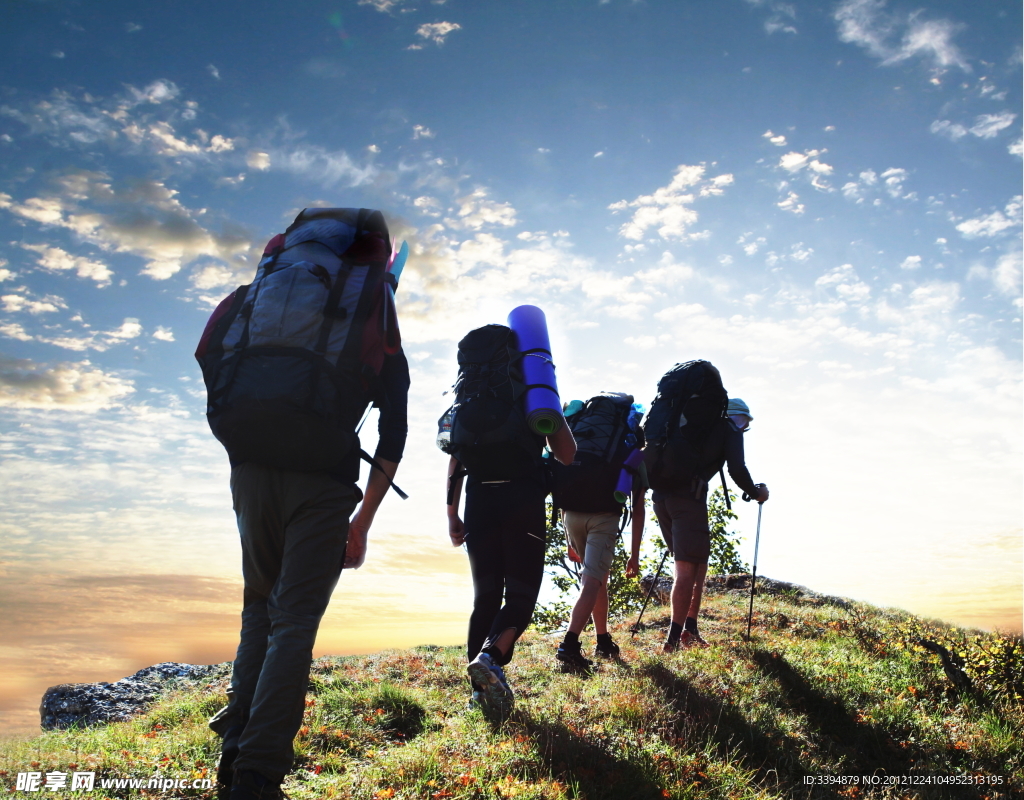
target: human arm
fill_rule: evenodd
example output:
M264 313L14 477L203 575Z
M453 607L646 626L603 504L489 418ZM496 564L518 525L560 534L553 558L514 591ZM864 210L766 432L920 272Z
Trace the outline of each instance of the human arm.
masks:
M639 576L639 557L646 519L646 489L635 480L632 495L631 534L631 552L625 572L627 578L633 578Z
M465 529L464 524L458 513L461 498L464 475L460 474L461 463L452 455L448 468L448 500L447 511L449 535L453 547L461 546L465 540Z
M371 468L361 504L349 524L344 568L358 569L365 559L368 531L371 526L377 510L388 490L399 464L379 457L375 459L382 469Z
M556 432L547 437L547 443L555 459L564 465L568 465L572 463L576 452L576 443L568 424L563 423Z
M378 442L374 459L381 468L371 467L361 504L349 524L349 533L344 567L354 569L362 565L365 557L368 533L378 508L386 495L404 452L408 428L407 419L407 399L410 382L408 364L404 352L400 351L394 355L386 357L380 373L380 414L378 424Z
M755 484L745 464L743 433L729 423L725 441L725 455L729 473L735 483L751 498L761 503L768 499L767 487L762 484Z

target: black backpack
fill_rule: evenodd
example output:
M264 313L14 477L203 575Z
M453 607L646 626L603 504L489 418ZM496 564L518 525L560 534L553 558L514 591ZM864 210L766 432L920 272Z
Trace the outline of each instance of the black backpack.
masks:
M439 447L459 460L468 475L481 480L504 480L537 475L542 464L541 453L543 441L529 430L521 398L526 389L521 370L522 353L517 350L514 335L509 327L493 324L470 331L458 344L459 375L454 386L455 402L439 421Z
M615 499L615 489L625 459L634 448L638 447L637 434L628 427L634 398L628 394L603 392L587 401L583 408L566 419L576 441L576 455L571 465L553 464L553 502L555 507L567 510L593 513L622 511L624 505Z
M728 397L719 372L709 361L695 360L673 366L659 381L657 393L643 426L647 444L644 456L650 486L657 491L668 492L691 491L694 479L702 480L709 460L703 452L708 435L718 422L726 417Z

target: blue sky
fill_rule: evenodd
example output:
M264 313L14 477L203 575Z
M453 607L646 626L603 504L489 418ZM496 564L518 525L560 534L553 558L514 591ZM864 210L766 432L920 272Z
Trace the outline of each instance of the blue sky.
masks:
M116 677L158 660L228 659L236 630L239 557L223 454L205 426L201 379L191 354L212 305L252 274L258 252L305 205L378 207L413 250L397 297L413 375L410 442L400 478L410 501L389 500L376 520L367 567L341 580L320 641L323 652L460 640L471 593L464 554L447 546L442 507L445 457L432 445L460 336L526 302L548 314L563 397L622 389L649 404L658 378L674 362L704 356L721 368L727 389L749 402L756 419L747 440L750 471L773 490L764 514L759 572L828 591L980 627L1021 627L1021 11L1019 3L725 0L721 2L346 0L303 4L9 3L0 40L0 527L9 671L0 700L12 709L40 683ZM739 526L750 558L756 514L744 506Z

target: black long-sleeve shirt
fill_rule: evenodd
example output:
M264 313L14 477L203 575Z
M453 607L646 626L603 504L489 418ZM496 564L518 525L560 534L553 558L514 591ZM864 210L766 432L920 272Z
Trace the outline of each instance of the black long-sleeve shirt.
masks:
M408 392L411 383L408 364L404 351L400 350L396 355L386 356L379 377L379 393L375 401L380 410L378 425L378 442L374 457L398 463L403 456L408 430L407 416ZM359 479L360 465L359 444L348 453L340 466L327 472L332 477L346 484L356 484Z
M699 476L707 483L727 464L730 476L736 485L749 495L756 497L759 492L745 464L743 433L730 419L721 419L709 432L700 450L700 462L703 466ZM674 491L654 493L654 499L661 495L693 496L693 487L688 483Z

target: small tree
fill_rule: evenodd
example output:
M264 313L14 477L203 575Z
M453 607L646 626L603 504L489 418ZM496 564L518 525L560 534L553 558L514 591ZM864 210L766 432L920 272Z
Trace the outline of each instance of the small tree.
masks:
M559 594L558 600L536 607L532 625L543 631L558 630L566 625L581 584L581 566L570 561L567 554L566 535L560 519L552 523L550 502L547 506L547 547L545 555L545 568ZM726 506L722 489L718 488L711 494L708 505L709 525L711 533L711 552L709 562L709 574L723 574L748 571L738 554L737 545L740 540L735 533L728 530L729 522L738 516ZM630 535L628 523L622 536L617 539L608 582L610 616L638 613L643 604L644 595L638 580L625 578L625 568L629 558L623 541ZM659 530L648 526L646 540L654 545L655 553L641 561L641 575L655 573L666 548ZM649 520L658 525L653 512ZM730 500L735 501L735 496L730 492Z

